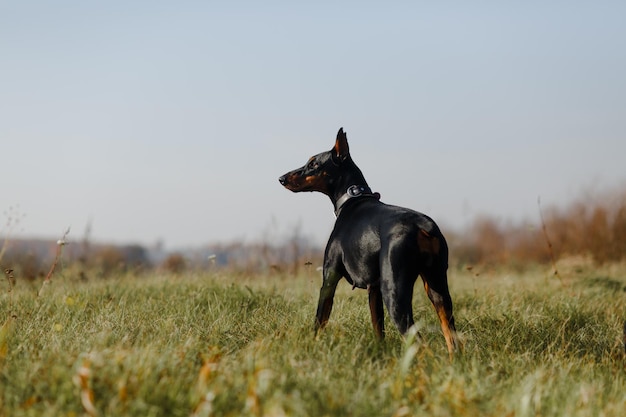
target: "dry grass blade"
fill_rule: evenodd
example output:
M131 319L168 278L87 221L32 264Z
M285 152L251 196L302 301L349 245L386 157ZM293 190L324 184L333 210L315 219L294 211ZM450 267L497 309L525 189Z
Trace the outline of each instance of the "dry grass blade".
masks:
M549 237L541 206L540 196L537 201L542 228L543 233L547 244L551 261L553 268L554 274L559 280L563 284L563 280L558 271L556 264L556 259L554 253L553 246Z
M41 295L45 286L49 284L52 276L62 255L63 249L67 243L66 239L71 229L68 227L60 240L57 241L57 249L56 253L55 258L51 267L43 282L42 286L39 291L37 296Z
M15 278L12 269L5 269L5 275L8 282L8 288L9 300L8 305L9 315L9 319L16 317L13 312L13 289L15 286ZM2 341L1 339L0 344L1 346ZM0 350L3 348L0 346ZM1 356L1 351L0 354Z
M12 330L15 319L15 316L10 316L0 328L0 365L2 364L7 355L8 351L8 343L10 334Z

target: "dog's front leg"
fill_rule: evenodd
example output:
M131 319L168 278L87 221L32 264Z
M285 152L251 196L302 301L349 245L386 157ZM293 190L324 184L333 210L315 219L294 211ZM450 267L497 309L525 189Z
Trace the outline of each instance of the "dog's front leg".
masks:
M369 307L370 307L371 317L372 324L376 335L379 340L384 340L384 319L383 302L381 290L379 283L372 285L368 285Z
M317 311L315 325L315 332L324 327L328 321L332 309L334 296L337 285L342 276L333 270L324 267L324 273L323 284L320 290L320 294Z

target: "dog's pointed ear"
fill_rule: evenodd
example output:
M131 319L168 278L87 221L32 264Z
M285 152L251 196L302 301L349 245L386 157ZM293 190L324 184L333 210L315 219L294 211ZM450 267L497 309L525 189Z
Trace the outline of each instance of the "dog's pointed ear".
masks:
M337 135L336 142L334 148L334 155L341 160L345 160L349 155L349 148L346 134L342 128L340 128Z

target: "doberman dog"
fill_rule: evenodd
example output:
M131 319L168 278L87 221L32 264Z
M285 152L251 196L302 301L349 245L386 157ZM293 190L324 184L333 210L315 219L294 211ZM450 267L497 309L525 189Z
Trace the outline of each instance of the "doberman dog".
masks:
M447 283L448 249L445 238L436 224L430 217L409 209L381 203L379 194L371 191L361 171L353 161L350 154L346 135L341 127L337 135L335 146L329 151L315 155L303 166L280 177L279 182L292 192L317 191L329 196L335 208L336 221L325 250L323 269L323 284L321 288L315 323L315 332L327 324L332 308L335 291L339 281L344 278L355 287L368 290L372 324L378 339L384 339L384 320L383 303L399 331L404 335L414 323L412 308L413 288L418 275L422 277L425 290L438 315L450 356L459 346L454 322L452 302Z

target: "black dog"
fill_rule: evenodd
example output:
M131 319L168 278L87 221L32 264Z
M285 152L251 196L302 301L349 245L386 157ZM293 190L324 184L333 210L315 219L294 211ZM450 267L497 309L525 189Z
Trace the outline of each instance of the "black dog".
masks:
M427 216L409 209L385 204L379 201L380 195L371 191L366 182L362 173L350 156L346 135L342 128L338 132L334 148L330 151L321 153L310 158L306 165L280 177L279 182L292 192L317 191L329 196L335 208L336 221L325 250L323 270L323 280L316 317L315 330L324 327L330 316L336 287L342 276L355 287L368 289L372 323L377 336L382 339L384 335L383 302L400 332L404 335L414 323L412 309L413 286L419 274L422 278L425 289L437 312L450 355L459 346L452 311L452 303L447 283L448 249L446 241L435 222Z

